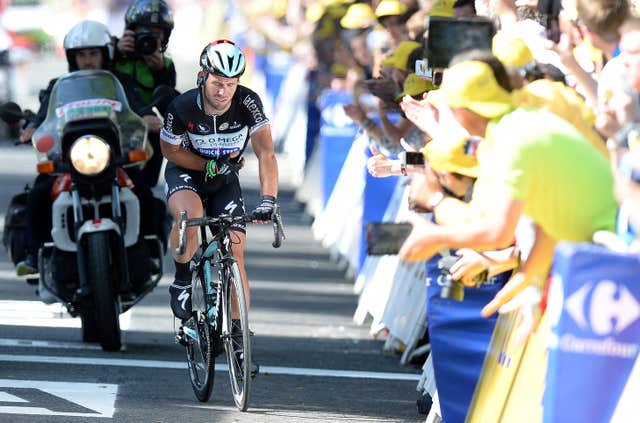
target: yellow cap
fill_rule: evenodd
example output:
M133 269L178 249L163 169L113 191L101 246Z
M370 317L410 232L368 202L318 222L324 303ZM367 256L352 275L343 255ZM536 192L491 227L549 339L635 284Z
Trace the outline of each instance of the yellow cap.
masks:
M418 75L414 73L408 75L403 84L403 90L401 94L396 97L396 100L400 100L406 95L414 96L418 96L424 93L432 90L436 88L429 80L423 79Z
M350 5L345 14L340 21L341 26L346 29L357 29L370 27L375 23L376 19L372 9L370 5L365 3L357 3Z
M420 42L410 41L401 41L398 45L395 51L388 57L381 61L381 65L391 67L402 70L407 70L407 64L409 56L415 49L421 46Z
M442 83L439 92L447 106L467 108L485 118L493 118L504 114L514 107L515 103L510 93L500 86L497 82L490 66L483 62L475 61L466 61L457 64L445 70Z
M453 6L456 0L433 0L431 8L429 12L429 16L436 16L453 17Z
M531 51L521 38L508 35L502 31L500 31L493 37L492 46L492 53L506 66L522 68L528 63L536 61L535 60Z
M378 5L375 10L375 16L379 19L383 17L390 16L395 16L402 15L407 12L407 6L403 3L397 0L382 0Z
M306 20L311 23L315 23L320 20L320 18L324 15L325 11L325 6L319 2L315 2L311 4L306 8L305 16Z
M440 138L432 140L422 150L425 157L431 168L438 172L445 172L456 173L474 178L478 178L478 162L475 154L478 142L477 139L464 136L453 139L449 138Z

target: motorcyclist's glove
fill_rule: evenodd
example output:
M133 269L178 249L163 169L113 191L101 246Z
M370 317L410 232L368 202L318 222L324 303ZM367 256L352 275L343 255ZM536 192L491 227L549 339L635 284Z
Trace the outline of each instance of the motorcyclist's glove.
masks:
M276 205L276 197L269 195L263 195L261 198L261 203L253 210L252 215L252 219L260 221L270 221Z

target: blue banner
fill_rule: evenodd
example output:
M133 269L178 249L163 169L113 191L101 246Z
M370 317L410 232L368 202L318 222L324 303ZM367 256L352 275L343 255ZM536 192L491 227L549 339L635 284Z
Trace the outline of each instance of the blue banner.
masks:
M441 297L443 278L438 267L438 260L443 256L437 255L426 263L427 279L427 321L435 376L443 422L448 423L463 423L476 386L495 326L497 315L487 318L481 317L480 310L491 301L508 278L507 274L502 274L495 277L490 285L483 285L479 288L464 288L464 301L458 301Z
M324 91L318 101L321 112L319 147L322 166L322 194L323 206L325 206L332 192L350 148L357 132L358 128L344 111L343 106L352 102L352 95L349 91L328 89Z
M554 259L553 277L547 311L555 322L553 342L550 348L543 404L545 422L609 422L613 416L634 364L638 358L640 342L640 258L636 255L616 253L592 244L580 244L562 243L557 247ZM638 421L639 416L634 415L623 421ZM636 395L636 400L640 402L640 396Z

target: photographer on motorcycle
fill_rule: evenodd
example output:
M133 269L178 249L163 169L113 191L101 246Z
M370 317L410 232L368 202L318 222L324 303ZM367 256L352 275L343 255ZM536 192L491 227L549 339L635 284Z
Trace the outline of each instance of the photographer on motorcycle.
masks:
M122 37L117 41L114 64L114 69L133 78L136 90L147 105L151 101L153 90L160 85L166 85L175 89L176 83L176 71L173 61L164 54L174 25L172 11L164 0L136 0L130 5L125 14L125 30ZM162 125L159 121L149 127L148 139L153 149L153 155L146 163L142 171L144 177L149 186L156 186L163 159L161 152L159 133Z
M38 273L37 253L42 243L51 239L52 219L52 202L51 191L56 179L56 175L46 174L38 174L29 192L27 202L27 254L25 259L17 264L16 269L18 276ZM100 69L111 70L114 49L111 35L104 24L95 21L85 20L75 25L65 36L64 46L70 71ZM144 180L138 167L128 167L126 172L134 184L133 190L140 202L141 220L141 235L152 234L161 226L154 221L153 196L151 190ZM46 118L51 90L57 81L56 77L50 81L46 89L39 92L40 106L37 114L28 122L20 137L22 143L30 142L33 134ZM133 87L133 82L125 75L113 72L122 85L132 110L139 114L144 113L144 103ZM143 118L148 127L157 125L158 118L150 111Z

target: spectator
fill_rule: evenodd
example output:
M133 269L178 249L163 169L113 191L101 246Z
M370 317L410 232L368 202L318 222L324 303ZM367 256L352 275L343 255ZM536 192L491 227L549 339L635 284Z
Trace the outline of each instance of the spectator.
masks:
M612 176L606 160L569 124L548 112L527 110L517 106L512 96L498 84L490 66L483 62L468 61L457 64L445 71L441 92L445 103L450 107L455 118L472 135L483 137L480 173L472 202L478 205L479 214L476 221L463 225L434 225L418 217L413 217L414 229L400 251L403 260L416 261L427 259L444 247L467 248L482 250L504 248L513 242L516 225L521 215L526 214L536 225L538 237L528 261L537 262L534 267L524 265L522 275L497 299L500 304L511 298L535 278L544 278L549 266L555 242L562 240L589 241L596 230L614 228L616 209ZM494 302L486 314L498 307Z

